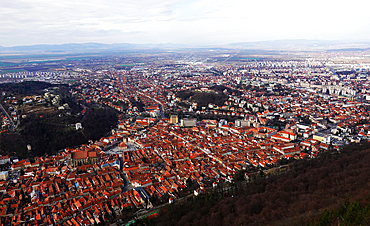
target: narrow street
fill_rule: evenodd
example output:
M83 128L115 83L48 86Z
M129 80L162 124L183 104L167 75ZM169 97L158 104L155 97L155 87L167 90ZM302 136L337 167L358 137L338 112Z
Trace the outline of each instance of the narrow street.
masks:
M0 103L0 107L3 112L6 116L10 122L10 129L8 130L13 131L14 131L15 127L16 128L11 118L2 105Z

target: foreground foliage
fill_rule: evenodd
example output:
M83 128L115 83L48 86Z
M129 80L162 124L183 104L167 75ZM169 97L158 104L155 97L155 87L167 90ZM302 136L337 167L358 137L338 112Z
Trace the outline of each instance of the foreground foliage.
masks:
M171 206L156 219L135 222L139 225L144 224L149 225L270 225L338 225L339 220L341 225L367 225L369 219L370 189L368 185L370 178L369 169L370 154L369 143L364 143L352 145L343 149L341 153L333 152L324 153L316 159L298 161L291 163L287 172L279 175L267 175L262 174L251 183L236 182L232 190L227 194L217 195L217 193L207 194L187 202L182 202Z

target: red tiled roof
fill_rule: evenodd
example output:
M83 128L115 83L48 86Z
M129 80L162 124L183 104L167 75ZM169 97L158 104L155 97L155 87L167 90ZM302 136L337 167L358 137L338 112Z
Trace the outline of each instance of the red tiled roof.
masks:
M77 152L73 152L72 155L72 159L83 159L87 158L88 154L88 152L86 151L75 151Z

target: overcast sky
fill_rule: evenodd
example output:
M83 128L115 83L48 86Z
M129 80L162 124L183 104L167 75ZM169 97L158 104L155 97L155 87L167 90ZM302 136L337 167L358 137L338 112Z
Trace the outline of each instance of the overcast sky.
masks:
M291 39L336 40L370 41L370 15L369 11L370 1L362 0L314 0L308 1L286 0L201 0L195 1L167 0L40 0L0 0L0 46L6 46L95 42L104 43L169 43L199 45L208 45L270 40Z

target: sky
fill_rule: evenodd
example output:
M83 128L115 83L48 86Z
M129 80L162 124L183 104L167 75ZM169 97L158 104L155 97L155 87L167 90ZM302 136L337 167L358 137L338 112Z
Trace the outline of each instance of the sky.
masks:
M370 1L362 0L313 0L309 1L285 0L185 0L50 0L0 0L0 46L13 46L43 44L83 43L92 42L111 44L116 43L150 44L165 43L183 44L199 46L206 45L219 45L238 42L248 42L289 39L332 40L370 41L370 13L368 12Z

